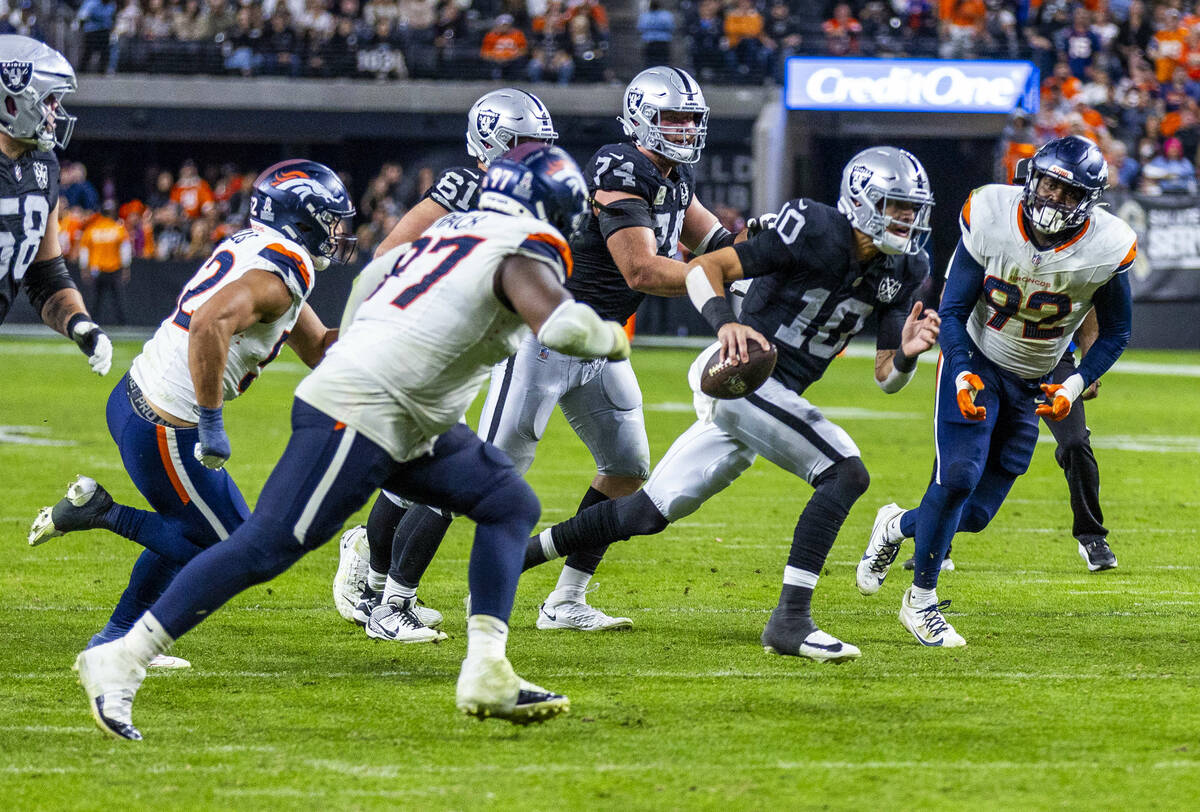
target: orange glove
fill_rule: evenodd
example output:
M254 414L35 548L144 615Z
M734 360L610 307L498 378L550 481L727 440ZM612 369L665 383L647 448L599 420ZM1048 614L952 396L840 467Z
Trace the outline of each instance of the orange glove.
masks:
M957 403L961 413L967 419L973 421L983 421L986 417L986 407L975 405L976 394L985 388L983 381L976 374L969 372L963 372L956 377L957 397Z
M1048 418L1057 422L1062 420L1070 413L1072 402L1069 395L1061 384L1040 384L1047 402L1036 406L1035 413L1039 416Z

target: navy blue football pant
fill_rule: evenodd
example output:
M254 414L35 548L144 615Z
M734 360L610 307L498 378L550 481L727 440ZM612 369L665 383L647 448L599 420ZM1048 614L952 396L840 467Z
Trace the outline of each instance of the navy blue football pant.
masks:
M991 362L974 346L971 370L981 378L986 388L976 396L976 404L986 407L987 417L982 421L969 421L958 409L954 376L939 358L935 418L935 474L915 514L914 585L928 589L935 588L941 564L956 531L977 532L985 528L999 509L1016 478L1028 469L1038 437L1038 419L1034 411L1040 399L1039 380L1023 379Z
M131 406L127 374L112 390L106 408L107 423L128 475L154 510L148 511L116 504L103 519L105 528L147 547L136 562L127 587L103 630L92 638L89 647L124 635L147 608L160 596L175 573L202 550L229 536L251 513L232 477L224 470L210 470L195 460L193 453L199 430L158 425L144 418Z
M224 542L200 553L179 572L162 596L148 609L175 640L241 591L279 575L306 554L327 541L380 487L420 503L466 515L478 524L468 572L473 612L508 621L524 555L525 543L540 515L540 503L505 454L482 440L462 422L441 435L432 453L398 464L376 443L297 398L292 410L292 435L283 455L268 478L252 516Z

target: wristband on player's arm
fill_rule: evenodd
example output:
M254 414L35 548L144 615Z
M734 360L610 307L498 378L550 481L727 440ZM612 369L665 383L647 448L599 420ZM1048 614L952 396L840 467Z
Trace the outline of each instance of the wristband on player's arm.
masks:
M696 247L694 254L700 255L714 251L724 247L732 246L736 236L730 232L717 221Z
M892 359L892 369L883 381L876 380L882 391L888 394L896 393L905 387L915 374L917 358L905 355L901 349L897 349Z

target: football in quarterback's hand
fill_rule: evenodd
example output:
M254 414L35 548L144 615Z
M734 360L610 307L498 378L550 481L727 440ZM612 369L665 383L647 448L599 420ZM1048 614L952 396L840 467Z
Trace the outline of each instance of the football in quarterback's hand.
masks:
M727 361L721 362L721 351L719 347L713 352L705 364L701 376L700 388L703 393L718 399L736 399L750 394L762 385L771 374L775 366L778 352L773 344L766 351L755 341L749 341L747 346L749 361L734 365Z

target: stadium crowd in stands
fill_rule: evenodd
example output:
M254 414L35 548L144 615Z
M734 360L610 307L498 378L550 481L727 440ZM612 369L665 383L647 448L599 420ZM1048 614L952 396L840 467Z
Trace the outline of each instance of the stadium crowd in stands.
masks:
M1151 195L1191 194L1198 191L1195 168L1200 150L1200 3L1133 0L1026 0L903 0L819 3L741 0L651 0L636 21L644 60L663 63L684 36L692 66L705 83L775 78L789 54L1027 58L1038 64L1042 78L1041 109L1035 114L1015 113L1002 135L996 163L997 180L1011 179L1017 161L1054 136L1084 134L1100 144L1113 168L1111 186ZM483 76L506 82L608 80L609 19L604 3L594 0L477 0L471 6L448 0L266 0L238 5L230 0L127 0L119 10L107 0L84 0L72 17L79 23L81 70L204 70L297 75L405 75L415 65L437 66L467 58ZM214 242L245 222L245 193L254 176L232 166L164 170L143 190L116 190L110 180L96 190L79 164L65 164L63 238L71 257L87 219L111 201L132 236L135 256L168 259L204 258ZM364 186L347 181L359 204L357 231L366 256L431 183L435 168L388 164ZM8 30L38 30L38 8L33 0L21 0L4 19ZM396 49L395 59L363 56L384 42Z

